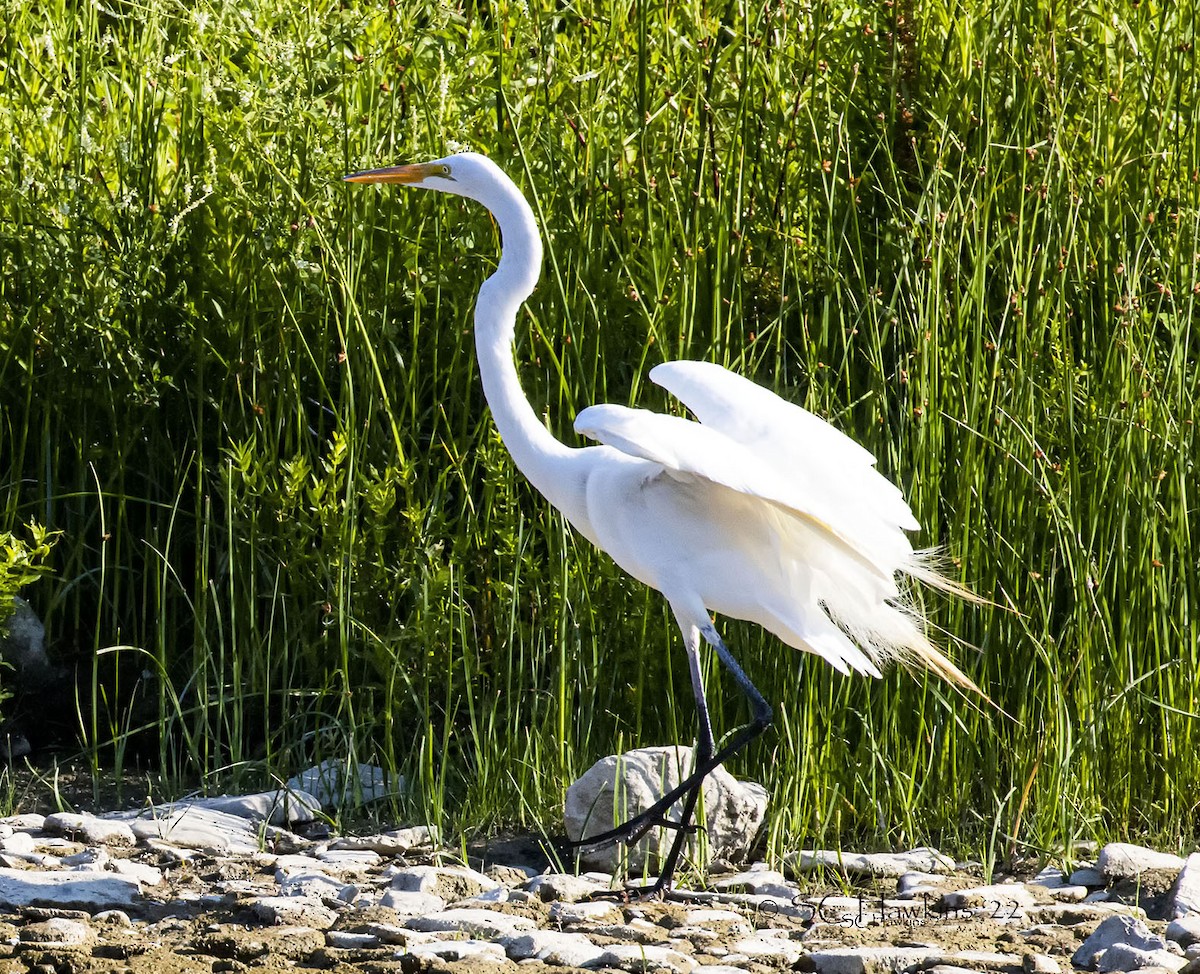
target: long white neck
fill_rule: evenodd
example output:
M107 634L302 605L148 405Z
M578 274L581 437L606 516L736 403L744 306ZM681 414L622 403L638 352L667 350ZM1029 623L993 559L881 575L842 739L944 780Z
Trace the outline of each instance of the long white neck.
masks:
M532 292L540 274L542 247L533 212L515 186L505 181L506 185L493 188L485 202L499 225L502 237L502 256L497 270L481 286L475 311L475 333L478 361L484 392L501 437L515 463L535 488L577 525L586 518L585 483L586 473L576 459L583 451L572 449L561 443L544 427L522 391L513 357L514 327L521 305Z

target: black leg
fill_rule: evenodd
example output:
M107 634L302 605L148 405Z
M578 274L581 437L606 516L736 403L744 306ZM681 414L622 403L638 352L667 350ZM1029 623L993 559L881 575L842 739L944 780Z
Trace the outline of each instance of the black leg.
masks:
M693 629L684 634L700 726L700 730L692 774L643 812L611 830L569 844L574 848L592 847L618 842L635 843L655 826L673 828L677 832L657 882L636 893L653 897L668 889L688 834L696 830L690 824L704 779L711 772L765 731L772 718L771 708L731 654L711 623L702 630ZM701 679L698 646L700 634L714 648L721 662L730 672L747 697L751 708L751 722L738 730L726 746L716 753L707 703ZM686 800L679 821L666 820L666 813L678 799L685 796Z

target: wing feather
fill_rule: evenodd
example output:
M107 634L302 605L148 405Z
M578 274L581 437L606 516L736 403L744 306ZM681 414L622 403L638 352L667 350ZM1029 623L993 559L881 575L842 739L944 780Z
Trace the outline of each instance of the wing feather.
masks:
M893 572L882 568L852 540L813 511L802 494L784 480L754 452L720 431L683 418L612 404L597 404L578 413L574 426L576 432L635 457L659 463L671 477L698 477L741 493L760 498L801 520L827 543L862 566L888 589L894 590Z
M904 532L920 528L900 490L875 469L875 458L865 449L820 418L746 378L710 362L676 361L657 365L650 373L651 379L681 400L702 424L745 446L806 498L808 509L891 571L904 568L912 562L913 550Z

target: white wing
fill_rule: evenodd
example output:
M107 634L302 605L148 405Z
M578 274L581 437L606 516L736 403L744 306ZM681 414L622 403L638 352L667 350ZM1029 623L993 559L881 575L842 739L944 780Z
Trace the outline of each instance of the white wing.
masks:
M673 579L686 576L696 591L708 587L707 607L762 624L790 645L822 656L839 669L878 674L877 665L896 658L914 661L965 687L974 685L929 642L918 623L920 616L905 609L894 576L899 570L938 584L937 575L920 562L903 531L918 527L899 490L875 470L871 454L815 415L714 364L682 361L656 366L650 376L686 403L701 422L614 405L595 405L578 414L575 430L621 452L657 464L666 475L684 484L708 485L733 491L743 504L681 492L675 501L692 515L703 512L697 536L713 532L743 556L737 574L704 561L703 545L675 539L679 550L660 552L661 535L652 519L631 542L628 569L673 598L652 571L640 576L633 568L646 553L669 559ZM619 521L622 510L636 506L634 496L610 502L609 520ZM754 514L744 501L765 501ZM621 546L614 537L610 554ZM661 511L660 520L674 520ZM693 624L704 623L700 612Z
M908 567L912 561L912 546L902 531L920 528L899 489L874 469L875 459L869 452L817 416L741 376L709 362L677 361L657 365L650 373L651 379L683 401L705 427L724 433L770 466L775 476L787 482L806 498L807 509L849 540L888 573Z
M660 464L669 475L678 478L700 478L749 496L760 498L801 520L839 553L851 558L894 592L893 572L881 567L853 541L814 512L805 495L786 480L762 456L716 429L678 417L611 404L600 404L586 408L578 414L574 426L576 432L633 456Z

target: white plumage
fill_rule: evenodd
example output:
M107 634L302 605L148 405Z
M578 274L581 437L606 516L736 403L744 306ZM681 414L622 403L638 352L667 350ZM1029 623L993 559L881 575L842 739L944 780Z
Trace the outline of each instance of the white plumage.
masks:
M541 244L532 211L515 185L486 157L465 152L426 164L395 167L347 176L354 182L393 182L429 188L474 199L492 211L504 238L499 268L482 286L475 311L477 353L484 390L498 429L517 466L580 532L608 553L623 569L665 595L684 636L700 720L695 773L646 813L582 844L635 839L660 820L675 799L686 798L679 834L653 891L669 884L704 775L768 725L771 710L725 647L712 622L711 612L758 623L792 647L820 656L840 671L876 676L891 659L920 664L953 683L976 690L972 681L929 642L917 612L903 604L898 578L907 575L959 594L965 591L941 577L914 551L905 533L919 527L900 491L877 471L870 453L816 416L712 362L677 361L657 365L650 377L682 401L698 421L616 405L594 405L579 413L574 428L603 446L572 449L557 441L540 422L522 392L512 357L513 330L519 306L532 291L540 272ZM715 751L697 656L701 637L711 645L750 700L753 719L720 753Z

